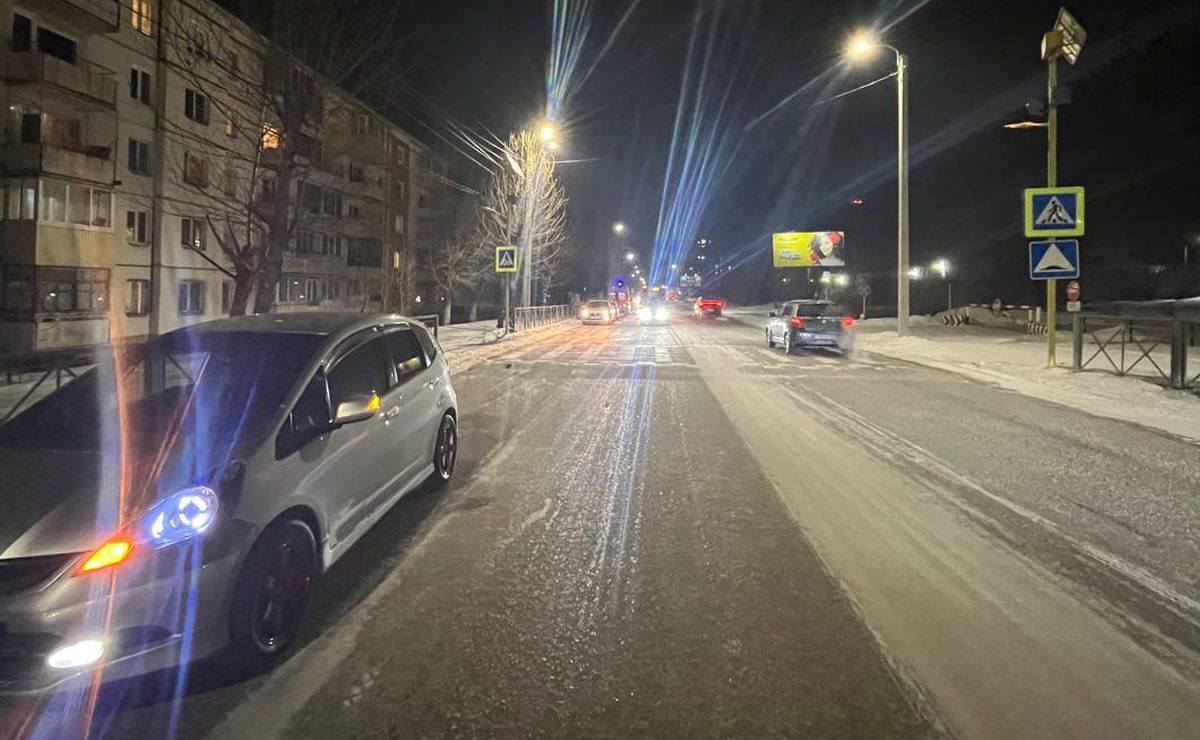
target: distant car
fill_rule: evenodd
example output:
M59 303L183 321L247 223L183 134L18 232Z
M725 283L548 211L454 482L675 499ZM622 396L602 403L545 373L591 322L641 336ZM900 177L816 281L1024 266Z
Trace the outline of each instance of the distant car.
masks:
M705 297L699 297L694 304L694 315L699 318L718 318L722 316L725 305L725 301L719 298Z
M264 668L284 655L299 636L314 580L336 563L405 494L427 479L449 481L457 455L456 399L444 357L424 326L402 317L365 314L299 313L228 318L189 327L100 355L92 368L0 426L0 475L4 512L0 519L0 694L74 688L182 666L186 662L222 653L249 667Z
M853 348L855 320L838 305L830 301L808 300L794 300L783 304L779 311L771 311L765 332L768 347L781 346L788 355L797 347L818 347L836 350L846 354Z
M640 324L647 325L657 324L659 325L668 324L670 319L670 308L662 301L652 301L641 307L637 313Z
M618 309L610 300L594 299L581 306L579 313L579 318L582 324L612 324L618 317Z

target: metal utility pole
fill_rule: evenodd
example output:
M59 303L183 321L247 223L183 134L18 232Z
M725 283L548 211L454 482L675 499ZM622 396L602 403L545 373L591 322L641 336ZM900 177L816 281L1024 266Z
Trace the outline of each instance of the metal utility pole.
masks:
M1057 64L1059 53L1053 50L1061 47L1061 32L1056 30L1047 33L1047 36L1058 35L1057 43L1052 39L1050 43L1043 42L1044 48L1049 50L1046 61L1048 66L1047 79L1047 187L1057 187ZM1057 364L1056 350L1057 318L1057 279L1051 278L1046 281L1047 321L1047 367L1054 368Z
M898 108L898 265L897 332L900 337L906 335L909 327L910 299L909 292L909 185L908 160L908 123L907 60L905 55L893 49L896 53Z

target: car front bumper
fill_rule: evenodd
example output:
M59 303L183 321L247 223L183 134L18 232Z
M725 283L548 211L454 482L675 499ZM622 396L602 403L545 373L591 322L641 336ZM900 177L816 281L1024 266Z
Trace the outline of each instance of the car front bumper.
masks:
M192 542L157 551L136 552L128 562L103 571L75 575L76 562L40 587L0 596L0 695L69 690L176 667L214 654L228 644L227 604L240 559L231 552L199 565L200 543ZM56 669L48 665L47 658L55 649L82 640L100 640L104 650L99 660L85 667Z

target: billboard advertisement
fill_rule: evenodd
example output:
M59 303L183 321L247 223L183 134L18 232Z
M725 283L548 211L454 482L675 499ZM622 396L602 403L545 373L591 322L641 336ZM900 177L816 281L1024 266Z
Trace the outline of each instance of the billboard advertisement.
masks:
M845 267L845 234L841 231L820 231L818 232L785 232L773 234L772 248L773 254L773 266L777 268L794 267Z

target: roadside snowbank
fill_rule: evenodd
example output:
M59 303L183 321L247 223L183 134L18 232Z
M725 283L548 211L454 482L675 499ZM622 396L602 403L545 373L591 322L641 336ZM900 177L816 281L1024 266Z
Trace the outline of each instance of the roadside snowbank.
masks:
M898 337L894 330L895 320L870 320L861 323L858 345L860 349L940 369L990 383L1029 396L1079 409L1092 414L1140 424L1200 443L1200 398L1193 392L1168 389L1146 376L1120 376L1100 371L1073 372L1069 369L1070 349L1069 337L1059 348L1059 367L1045 368L1046 354L1045 339L1002 330L973 327L950 328L933 325L913 317L913 329L909 336ZM1164 368L1163 358L1156 358Z

